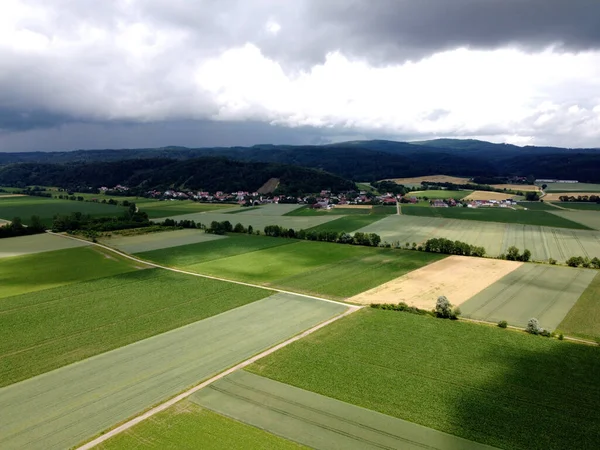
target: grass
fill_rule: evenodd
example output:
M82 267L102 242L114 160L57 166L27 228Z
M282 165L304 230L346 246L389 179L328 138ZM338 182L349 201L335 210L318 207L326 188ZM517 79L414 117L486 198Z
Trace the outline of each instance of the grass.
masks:
M533 210L529 211L487 207L477 208L465 208L461 207L443 208L409 206L405 207L403 205L402 214L425 217L436 217L466 220L507 223L576 229L589 230L590 228L582 224L551 214L546 211Z
M600 274L597 274L570 311L559 325L558 330L565 334L581 338L595 340L600 342Z
M0 302L0 386L4 386L48 371L220 313L257 300L269 295L269 291L155 269L147 269L6 298Z
M225 238L221 236L205 233L204 231L196 229L183 229L181 230L157 232L145 234L139 234L131 236L121 236L117 234L111 234L111 237L102 237L101 242L115 248L128 253L138 253L160 249L216 240Z
M204 450L241 449L258 450L273 448L285 450L307 448L300 445L256 428L209 411L188 400L183 401L124 432L95 447L101 450L124 449L141 449L150 448L194 450L200 447Z
M342 305L289 295L278 294L226 312L90 358L0 390L0 448L31 448L35 445L47 449L70 448L139 413L264 350L345 310ZM232 287L230 283L212 284L221 290L226 285L229 289L211 297L207 284L192 286L186 293L187 302L181 302L178 309L187 317L199 305L231 305L247 297L240 288L247 293L255 290L240 286ZM156 333L170 315L167 309L150 317L138 314L146 327ZM162 307L175 303L178 286L184 283L184 278L172 283L162 283L172 294L163 295ZM160 288L160 284L156 284L138 294L145 309L149 309L147 293ZM104 336L103 329L96 329L92 334L97 342ZM116 304L113 309L113 322L123 309ZM129 326L123 326L120 334L131 333ZM122 295L121 300L130 298Z
M415 191L407 193L407 197L412 197L434 199L448 199L452 198L458 200L470 195L474 191L464 190L459 191L443 190L427 190L423 191Z
M227 214L235 214L242 213L255 210L259 210L260 208L259 206L256 206L252 207L247 207L239 208L239 209L227 212Z
M555 204L563 208L570 209L589 211L600 211L600 204L591 202L552 202Z
M595 230L600 230L600 211L584 210L566 211L556 208L552 213L552 214L562 218L576 222Z
M550 204L546 202L519 202L518 205L529 210L534 211L557 211L558 209Z
M199 273L290 290L337 299L345 299L442 258L442 256L426 253L345 245L321 242L288 240L277 238L267 238L276 241L281 241L288 244L242 252L235 255L206 259L205 253L198 247L195 259L192 253L181 254L181 258L174 257L170 248L163 252L170 256L162 256L160 252L141 255L153 261L164 263ZM245 240L249 247L257 238L249 235ZM214 244L210 242L200 246ZM238 237L238 242L243 243Z
M422 448L437 449L490 450L490 447L481 445L405 421L362 408L269 379L255 375L243 370L239 370L197 392L190 397L191 401L221 414L317 449L343 449L356 450L381 448L388 449L415 449Z
M596 271L544 265L526 264L497 281L461 305L463 316L495 323L505 319L510 325L525 327L529 319L533 317L537 318L543 327L552 330L556 328L576 302L596 275Z
M339 215L369 215L371 212L371 208L351 208L335 207L331 209L327 210L319 209L314 209L308 206L305 206L298 209L292 211L285 214L287 216L316 216Z
M62 286L73 283L139 270L134 262L96 247L81 247L0 259L0 279L2 286L0 293L0 298L8 297ZM136 265L143 268L142 264Z
M90 244L83 242L45 233L43 234L31 235L12 238L3 238L0 242L0 259L3 258L24 255L77 247L86 246Z
M21 217L24 224L29 224L31 216L35 215L39 216L44 224L48 226L52 224L53 217L58 214L70 214L73 212L79 212L96 217L109 216L118 216L124 212L125 208L112 205L98 203L63 200L27 196L23 197L19 197L0 199L0 218L10 220L15 217Z
M463 322L455 322L397 312L376 310L368 308L351 315L249 366L251 372L304 389L475 441L507 449L541 449L594 448L600 438L600 383L596 375L600 370L600 354L596 348L548 339L519 332Z

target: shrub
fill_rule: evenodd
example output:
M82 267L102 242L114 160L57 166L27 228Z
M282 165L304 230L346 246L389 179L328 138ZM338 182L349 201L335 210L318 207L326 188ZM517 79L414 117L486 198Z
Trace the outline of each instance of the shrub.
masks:
M574 257L570 257L566 262L570 267L577 267L583 264L584 260L581 256L572 256Z
M560 333L558 337L559 340L564 340L564 336L563 333Z
M553 258L549 258L548 261L548 263L552 265L556 265L557 264L557 260Z
M537 335L542 333L544 330L540 325L538 319L535 318L531 318L528 322L526 328L526 330L528 333Z
M516 261L520 260L521 259L518 248L514 246L512 246L507 249L506 258L507 260Z
M530 250L527 249L526 248L520 258L522 260L520 261L526 262L530 261L531 257L531 253Z
M498 327L503 328L507 328L508 324L507 321L503 320L502 319L499 323L498 321Z
M457 320L461 312L459 308L453 308L451 304L448 299L444 296L440 296L437 300L436 305L434 312L437 318L448 318L452 320Z

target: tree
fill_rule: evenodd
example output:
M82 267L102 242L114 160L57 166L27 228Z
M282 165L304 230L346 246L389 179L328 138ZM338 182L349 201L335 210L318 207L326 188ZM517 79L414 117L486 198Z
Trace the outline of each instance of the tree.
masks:
M46 227L43 224L40 217L34 214L31 218L29 228L36 231L44 231Z
M545 330L540 326L538 319L536 318L530 318L528 322L526 327L526 331L531 334L535 334L536 335L541 333Z
M526 193L525 197L527 201L538 201L539 199L540 198L538 193L534 191L530 191Z
M520 256L518 247L512 246L507 249L506 258L507 260L516 261L520 260Z
M435 310L436 316L442 318L449 318L452 313L452 306L448 299L444 296L440 296L437 300Z
M530 261L531 255L531 254L530 250L527 249L526 248L521 256L521 261L526 262Z
M547 186L548 188L547 184L543 184L542 186L542 190L546 190Z

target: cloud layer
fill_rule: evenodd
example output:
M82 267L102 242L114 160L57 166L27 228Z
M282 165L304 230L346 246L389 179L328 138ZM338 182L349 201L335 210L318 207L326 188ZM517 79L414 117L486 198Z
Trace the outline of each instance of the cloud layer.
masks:
M445 136L484 137L497 141L574 146L600 146L600 6L596 0L462 0L294 1L261 0L255 1L228 0L193 2L182 0L117 0L103 3L94 0L3 0L0 10L0 150L66 146L82 143L76 129L142 129L160 123L202 123L203 135L195 145L215 145L208 121L256 124L295 130L294 141L302 130L308 143L318 136L427 137ZM115 138L113 146L131 145L132 138ZM222 146L236 141L217 132ZM286 134L273 131L273 141ZM84 147L99 147L91 140Z

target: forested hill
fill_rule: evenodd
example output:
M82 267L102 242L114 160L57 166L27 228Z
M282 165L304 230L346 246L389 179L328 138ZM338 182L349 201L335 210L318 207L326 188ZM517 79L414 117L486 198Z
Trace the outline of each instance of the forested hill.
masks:
M546 147L523 147L472 140L440 139L431 141L412 143L379 140L347 142L318 146L258 145L250 147L203 148L168 147L148 149L97 150L82 150L67 152L0 153L0 165L18 162L68 162L115 161L126 159L165 158L183 160L206 156L227 158L244 161L290 164L323 170L347 179L359 181L372 181L387 178L443 174L461 176L533 176L539 178L560 178L577 179L583 182L600 182L600 149L573 149Z
M119 184L140 190L159 189L182 189L233 192L240 190L247 191L255 191L271 178L278 178L280 182L277 192L291 194L308 193L328 189L336 191L352 190L356 187L353 182L322 171L297 166L269 163L247 162L234 161L223 158L204 157L187 160L178 160L159 158L117 161L56 164L44 163L18 163L0 167L0 185L21 186L34 185L63 187L75 190L82 187L98 188L102 186L112 187Z

